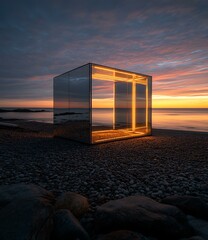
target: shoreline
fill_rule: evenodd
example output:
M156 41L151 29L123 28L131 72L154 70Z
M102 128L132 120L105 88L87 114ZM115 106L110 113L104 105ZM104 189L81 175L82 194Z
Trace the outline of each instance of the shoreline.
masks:
M46 122L29 120L19 119L6 119L0 118L0 129L8 123L8 128L9 126L9 124L14 124L14 122L16 123L17 127L24 129L32 130L37 129L37 131L39 131L41 125L41 129L44 133L44 126L47 130L48 129L50 128L52 132L54 124ZM178 129L160 128L153 128L152 131L154 132L163 131L167 131L170 135L171 133L186 134L190 133L203 134L208 134L208 132L202 131L198 131L186 130Z

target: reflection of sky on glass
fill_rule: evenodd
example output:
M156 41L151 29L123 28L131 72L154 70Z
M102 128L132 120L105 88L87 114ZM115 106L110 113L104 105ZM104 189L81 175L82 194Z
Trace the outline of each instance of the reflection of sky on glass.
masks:
M0 48L0 96L0 106L52 106L52 77L89 62L96 62L105 65L147 74L153 76L153 107L208 107L208 87L207 83L208 65L208 46L207 42L208 24L207 12L208 6L208 0L192 1L176 1L172 0L144 1L132 0L98 1L100 2L82 0L60 1L30 1L24 0L15 1L1 0L0 5L0 25L1 29ZM165 101L160 97L166 97Z
M115 107L118 108L131 108L132 106L132 83L118 82L117 82L115 86Z
M110 81L106 81L93 79L92 82L92 107L95 108L113 108L114 103L113 96L114 83Z

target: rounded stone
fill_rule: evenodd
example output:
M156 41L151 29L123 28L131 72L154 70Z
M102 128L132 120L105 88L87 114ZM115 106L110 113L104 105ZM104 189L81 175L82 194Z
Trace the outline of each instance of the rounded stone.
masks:
M71 192L67 192L63 194L56 199L55 208L58 209L66 209L70 210L73 214L75 216L79 218L89 210L89 203L87 198L77 193Z

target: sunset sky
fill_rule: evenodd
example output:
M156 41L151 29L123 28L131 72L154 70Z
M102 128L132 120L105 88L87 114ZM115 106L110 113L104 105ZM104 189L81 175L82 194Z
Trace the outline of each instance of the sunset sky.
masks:
M53 77L74 68L89 62L93 62L104 65L142 73L153 76L153 107L161 107L170 108L185 107L208 108L208 0L202 0L103 0L44 0L40 1L20 0L0 0L0 31L0 107L53 107L52 95Z

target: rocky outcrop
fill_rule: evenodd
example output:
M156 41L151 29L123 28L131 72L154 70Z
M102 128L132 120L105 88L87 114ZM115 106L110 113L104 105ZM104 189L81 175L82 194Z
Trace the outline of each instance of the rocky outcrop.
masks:
M53 208L52 204L54 201L54 196L49 192L42 188L35 185L16 184L9 186L5 185L0 187L0 240L21 240L30 239L45 240L49 240L53 226Z
M68 239L75 240L77 239L82 240L89 240L89 237L87 233L70 211L66 209L61 209L56 212L54 216L54 222L53 239L56 240L70 240Z
M187 214L207 220L208 220L208 204L198 197L188 196L182 196L174 195L176 196L171 196L163 199L162 202L168 204L176 206L181 209L181 210Z
M90 210L87 198L79 194L71 192L64 193L57 198L50 192L38 186L31 184L18 184L14 185L6 185L0 187L0 240L63 240L74 239L87 240L91 239L104 240L167 240L175 239L182 240L204 240L208 239L208 225L206 207L206 203L199 198L188 196L171 196L165 199L160 203L147 197L141 196L132 196L106 202L102 205ZM82 217L79 222L78 217Z
M77 193L70 192L66 192L57 198L55 205L55 208L58 209L67 209L71 211L77 218L79 218L83 215L89 210L89 206L88 199L85 197Z
M193 235L193 229L189 226L185 215L176 207L164 204L161 204L149 198L141 196L132 196L121 199L110 201L104 204L98 208L97 213L95 219L95 224L97 231L102 232L108 232L121 229L126 229L143 233L143 234L150 235L161 238L165 239L177 239L181 237L187 237Z

